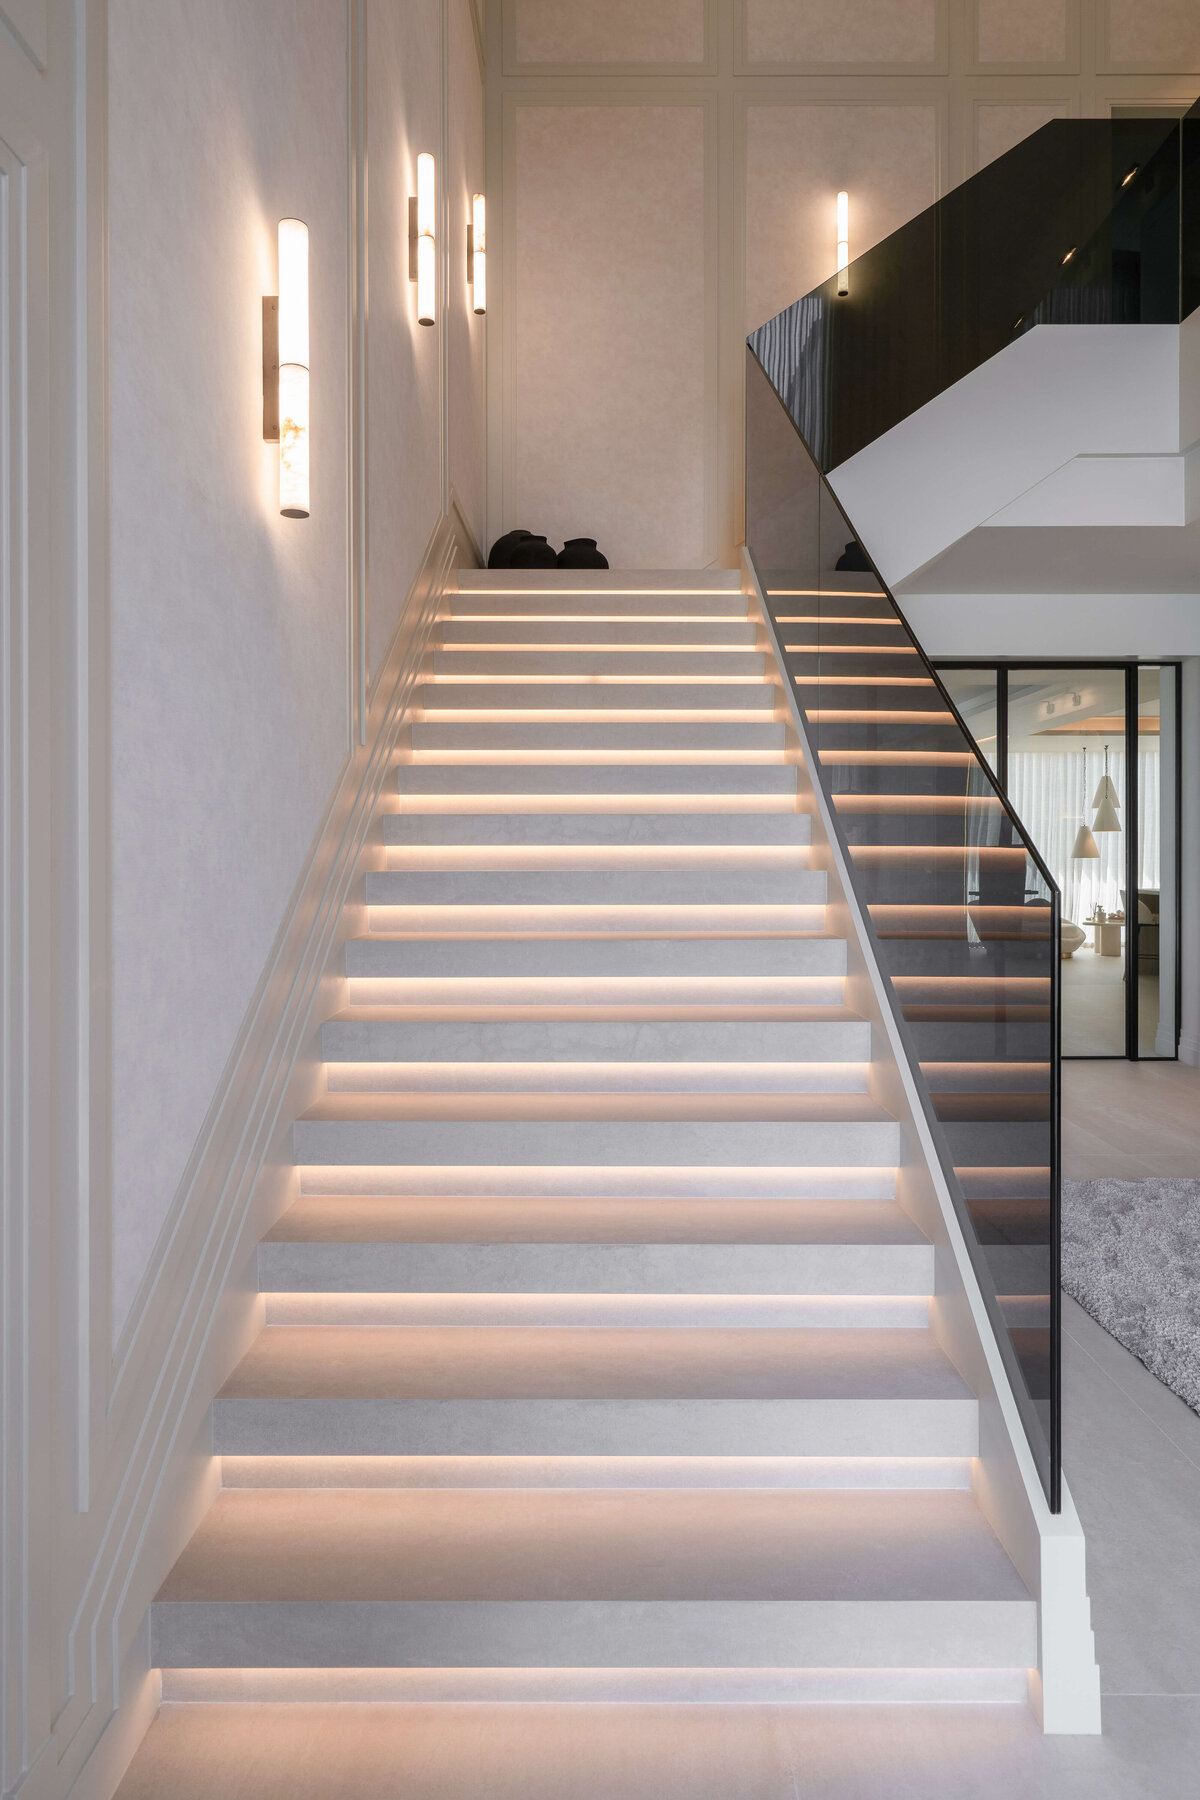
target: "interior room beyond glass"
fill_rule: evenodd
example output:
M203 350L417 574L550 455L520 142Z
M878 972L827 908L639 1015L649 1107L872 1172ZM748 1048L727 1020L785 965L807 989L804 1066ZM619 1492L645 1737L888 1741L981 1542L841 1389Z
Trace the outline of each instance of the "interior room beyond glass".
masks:
M1177 665L945 666L938 673L1062 891L1062 1053L1072 1057L1173 1058L1177 1052L1178 895L1177 890L1177 806L1178 800Z

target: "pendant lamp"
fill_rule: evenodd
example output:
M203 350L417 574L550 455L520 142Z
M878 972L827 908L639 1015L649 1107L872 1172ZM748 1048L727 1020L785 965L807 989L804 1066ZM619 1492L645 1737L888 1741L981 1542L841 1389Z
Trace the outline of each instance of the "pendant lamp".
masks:
M1092 804L1097 809L1092 826L1093 832L1120 832L1121 824L1118 814L1119 801L1115 786L1108 773L1109 745L1104 746L1105 760L1105 772L1098 785Z
M1081 821L1075 839L1071 855L1073 860L1088 859L1099 859L1100 852L1094 837L1086 822L1086 749L1081 754Z

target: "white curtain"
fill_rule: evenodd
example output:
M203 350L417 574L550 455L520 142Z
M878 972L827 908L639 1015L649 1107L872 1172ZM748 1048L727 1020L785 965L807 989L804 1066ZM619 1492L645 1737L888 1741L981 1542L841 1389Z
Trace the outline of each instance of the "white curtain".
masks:
M1014 808L1063 890L1063 918L1080 922L1091 915L1099 904L1107 913L1122 909L1125 878L1125 831L1095 834L1100 859L1073 859L1071 853L1080 822L1091 825L1096 812L1091 803L1104 770L1103 745L1080 751L1011 752L1008 761L1008 792ZM1159 752L1157 747L1138 751L1139 807L1139 889L1157 890L1159 886L1160 817ZM1124 747L1109 749L1108 771L1118 792L1122 822L1127 817ZM1135 906L1135 896L1129 896L1129 911Z

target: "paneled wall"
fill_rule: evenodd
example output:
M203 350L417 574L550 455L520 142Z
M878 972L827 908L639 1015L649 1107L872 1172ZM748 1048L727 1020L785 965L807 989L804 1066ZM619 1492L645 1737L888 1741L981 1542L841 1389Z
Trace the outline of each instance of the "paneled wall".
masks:
M849 191L853 257L1052 117L1106 115L1111 107L1191 101L1200 90L1200 7L1195 0L493 0L489 11L488 152L492 294L488 334L488 538L519 524L550 535L596 534L615 566L682 567L731 562L742 535L743 348L745 333L833 272L835 192Z
M359 726L406 596L439 519L456 496L476 537L483 537L483 321L471 314L465 255L471 192L483 188L483 33L467 0L109 0L112 590L113 1143L113 1339L130 1327L209 1106ZM278 516L276 449L261 436L261 295L275 292L276 222L294 213L311 227L312 516L301 523ZM439 160L438 325L419 327L408 272L408 204L420 150ZM355 268L362 231L363 320L356 324ZM363 406L352 410L353 370L365 370ZM364 467L352 482L357 438Z

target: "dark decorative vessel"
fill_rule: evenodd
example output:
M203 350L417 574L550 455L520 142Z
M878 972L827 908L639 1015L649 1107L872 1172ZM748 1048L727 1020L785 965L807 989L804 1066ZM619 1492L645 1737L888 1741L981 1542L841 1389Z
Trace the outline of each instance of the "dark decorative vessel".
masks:
M507 566L514 569L554 569L558 564L557 554L544 536L525 534L519 543L515 545L510 556Z
M577 537L566 540L557 560L557 567L565 569L609 569L608 559L598 550L596 540L589 537Z
M497 538L492 547L487 562L488 568L507 568L512 566L511 557L517 545L532 535L528 530L521 528L512 530Z

